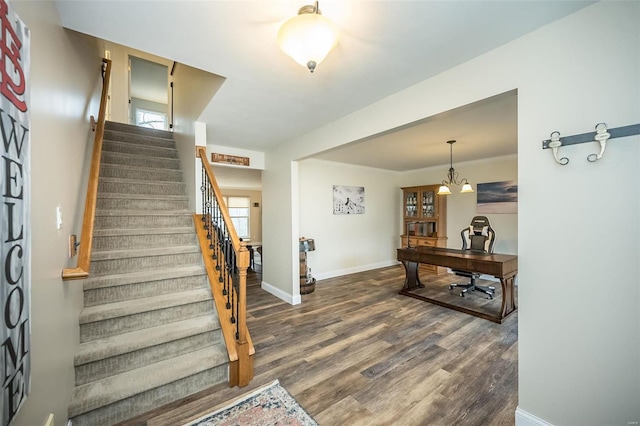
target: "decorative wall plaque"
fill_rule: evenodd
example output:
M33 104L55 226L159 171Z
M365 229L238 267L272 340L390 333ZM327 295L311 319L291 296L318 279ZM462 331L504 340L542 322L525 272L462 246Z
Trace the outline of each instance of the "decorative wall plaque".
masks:
M227 154L215 153L211 153L211 162L218 163L224 163L236 165L246 166L250 166L250 158L248 157L236 156Z

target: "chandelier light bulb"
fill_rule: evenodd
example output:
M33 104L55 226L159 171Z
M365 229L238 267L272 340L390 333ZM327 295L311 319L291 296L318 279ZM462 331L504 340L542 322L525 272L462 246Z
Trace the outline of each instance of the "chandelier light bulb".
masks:
M462 188L460 192L463 193L473 193L474 191L471 185L472 184L466 183L462 186Z
M444 185L441 185L438 190L437 195L451 195L451 192L448 186Z

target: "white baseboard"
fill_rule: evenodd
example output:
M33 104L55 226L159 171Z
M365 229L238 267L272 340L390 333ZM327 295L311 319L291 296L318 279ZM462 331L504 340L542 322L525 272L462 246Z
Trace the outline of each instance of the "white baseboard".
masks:
M326 272L315 275L316 280L321 280L345 275L367 271L375 269L397 265L399 261L395 260L391 260L372 264L364 265L348 268Z
M296 305L301 303L301 298L300 294L296 295L292 295L287 293L280 289L262 280L261 284L261 288L273 295L288 303L292 305Z
M552 424L545 421L532 414L529 413L523 410L518 406L515 412L515 426L553 426Z

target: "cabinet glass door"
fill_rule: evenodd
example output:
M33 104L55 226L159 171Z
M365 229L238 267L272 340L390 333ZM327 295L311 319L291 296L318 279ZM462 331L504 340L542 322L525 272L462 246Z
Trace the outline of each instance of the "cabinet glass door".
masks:
M418 213L418 192L405 192L405 217L417 217Z
M422 194L422 217L435 217L435 195L436 195L434 191L424 191Z

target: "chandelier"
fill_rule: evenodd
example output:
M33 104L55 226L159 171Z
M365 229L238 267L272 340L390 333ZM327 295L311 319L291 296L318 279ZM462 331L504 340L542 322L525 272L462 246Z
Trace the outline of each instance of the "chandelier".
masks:
M278 33L278 44L282 50L299 64L308 68L312 74L315 69L325 58L338 41L338 31L334 24L327 18L321 15L317 0L314 5L307 5L300 8L297 15L284 23Z
M473 193L474 191L470 183L464 178L458 182L458 174L453 167L452 147L456 140L450 140L446 142L450 145L450 167L448 171L447 180L443 180L441 185L437 193L439 195L451 195L450 189L451 185L458 185L462 184L462 187L460 193Z

